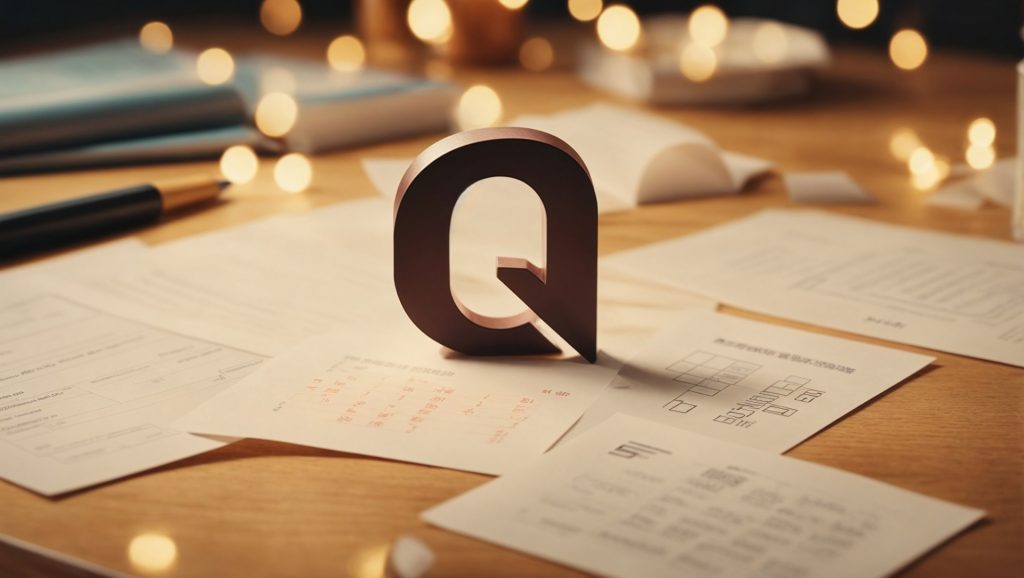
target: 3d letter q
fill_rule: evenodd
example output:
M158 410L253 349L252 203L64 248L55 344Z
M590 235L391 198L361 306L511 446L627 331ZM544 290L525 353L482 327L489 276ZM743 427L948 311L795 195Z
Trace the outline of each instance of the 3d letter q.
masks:
M394 278L399 299L411 320L429 337L453 350L472 355L534 355L560 351L532 325L538 316L588 361L596 361L597 265L597 200L588 171L576 152L560 139L540 131L522 128L490 128L454 134L430 146L413 161L398 187L394 215ZM543 268L520 258L498 257L497 277L531 309L510 317L488 317L468 310L452 293L450 281L449 244L452 215L458 199L469 186L483 179L500 176L520 180L532 188L543 202L546 227L546 262Z

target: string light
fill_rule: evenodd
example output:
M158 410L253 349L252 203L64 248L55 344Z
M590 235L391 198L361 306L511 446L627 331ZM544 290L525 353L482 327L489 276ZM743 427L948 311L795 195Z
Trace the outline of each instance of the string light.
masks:
M256 127L264 134L271 137L280 137L285 135L293 128L298 116L298 106L294 98L286 93L275 92L263 96L259 101L255 110L254 119Z
M877 18L879 11L879 4L877 0L838 0L836 6L837 15L842 23L848 27L854 29L862 29L872 24Z
M244 145L234 145L225 150L220 159L219 165L221 173L227 180L234 184L244 184L249 182L257 175L259 160L256 154L251 147Z
M918 31L911 29L904 29L899 31L892 37L889 47L890 57L896 66L904 70L913 70L920 67L926 60L928 53L927 45L925 39Z
M722 10L712 5L702 5L694 10L691 14L688 21L688 27L691 39L695 42L704 46L712 48L722 43L727 35L728 27L728 19Z
M775 22L767 22L758 26L753 36L752 43L753 53L758 60L767 64L773 64L781 62L785 57L788 51L788 37L783 26Z
M982 170L990 168L994 163L996 154L993 146L989 145L972 145L967 148L965 155L965 159L970 167L975 170Z
M988 118L982 117L976 119L969 125L968 132L968 140L972 146L989 146L993 145L996 135L996 128L992 120Z
M329 45L327 51L327 59L329 64L336 70L344 72L353 72L361 69L365 61L366 55L363 43L357 38L351 35L345 35L335 38Z
M265 29L271 33L280 36L286 36L292 34L300 26L302 19L302 10L300 4L295 0L264 0L260 9L260 20Z
M234 61L231 55L224 49L215 47L207 49L200 53L197 59L197 73L199 77L203 82L213 85L221 84L231 79L234 73Z
M466 90L461 97L456 109L456 124L460 130L467 130L492 126L496 125L501 119L503 106L500 97L493 89L485 85L475 85Z
M685 46L680 55L679 67L682 74L691 81L698 82L703 82L711 78L717 69L717 57L714 51L709 47L705 45L697 43L690 43Z
M612 5L605 9L597 19L597 31L600 41L608 48L619 51L628 51L638 44L641 32L641 24L635 12L629 7L622 5Z
M412 33L420 40L430 44L441 44L446 42L451 38L453 28L451 12L448 6L444 0L412 0L407 11L407 23Z
M168 536L158 533L145 533L134 536L128 546L128 558L134 568L138 571L145 573L159 573L168 570L175 564L177 557L177 548L175 542Z
M506 8L510 10L516 10L520 9L525 6L528 2L528 0L499 0L500 4Z
M908 167L911 173L915 175L919 175L931 171L934 167L935 157L931 150L923 146L918 146L911 154L908 160Z
M274 168L274 177L276 185L287 193L298 193L307 189L312 182L313 172L311 163L304 155L297 153L289 153L278 160Z
M157 21L153 21L146 24L140 29L139 36L140 45L146 50L152 53L159 54L164 54L169 52L173 46L173 34L169 26L163 22Z
M588 22L594 20L601 14L603 7L603 0L568 0L568 9L571 16L575 19L582 22Z
M520 62L525 69L532 71L542 71L551 67L554 61L554 51L550 42L544 38L540 37L534 37L525 41L521 46L519 52L519 58Z

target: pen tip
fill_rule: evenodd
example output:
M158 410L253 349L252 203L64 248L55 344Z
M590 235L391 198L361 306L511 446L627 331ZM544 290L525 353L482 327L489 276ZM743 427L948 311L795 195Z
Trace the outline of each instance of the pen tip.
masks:
M223 179L217 181L217 185L218 185L220 191L224 191L227 187L231 185L231 182L227 180Z

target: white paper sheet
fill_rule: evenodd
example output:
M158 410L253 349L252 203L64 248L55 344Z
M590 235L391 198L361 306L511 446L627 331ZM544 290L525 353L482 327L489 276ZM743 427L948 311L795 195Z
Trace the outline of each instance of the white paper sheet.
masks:
M871 578L889 575L980 519L983 511L959 506L841 471L720 441L634 418L619 415L565 446L560 446L525 468L486 484L423 513L424 520L441 527L607 577L667 578L821 576L836 578Z
M604 266L668 283L744 308L814 324L1024 367L1024 246L884 224L821 212L767 211L692 235L605 257Z
M826 203L830 204L849 203L863 204L877 202L876 198L868 193L855 182L847 173L840 171L820 171L816 172L788 172L783 175L787 192L791 200L798 203Z
M64 493L155 467L222 446L224 441L191 435L169 426L169 422L254 369L264 359L258 355L156 329L141 323L110 315L69 299L7 284L0 311L0 477L45 495Z
M406 323L377 334L359 330L309 340L268 363L264 371L257 372L176 422L176 426L198 433L267 439L488 474L501 474L548 449L575 421L612 378L615 370L573 361L444 358L438 345Z
M686 313L673 327L657 336L621 369L614 386L598 399L566 437L572 438L617 413L630 414L678 428L779 454L802 442L842 416L928 365L934 358L705 311Z

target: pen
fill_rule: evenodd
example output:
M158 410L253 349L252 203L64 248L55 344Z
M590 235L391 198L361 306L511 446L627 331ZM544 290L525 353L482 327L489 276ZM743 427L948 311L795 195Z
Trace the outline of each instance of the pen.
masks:
M0 215L0 259L8 259L37 251L145 225L156 221L165 213L214 199L228 186L229 182L207 177L192 177L163 183L143 184L17 211Z

